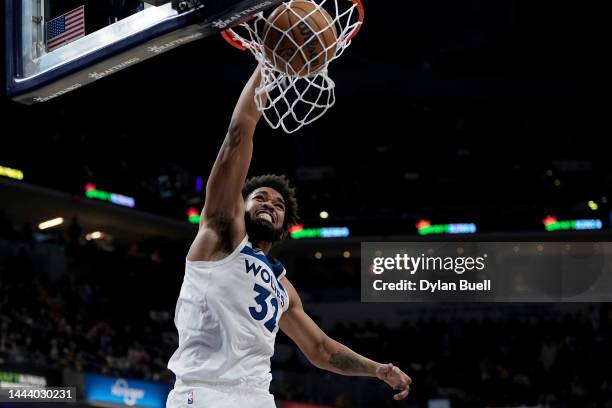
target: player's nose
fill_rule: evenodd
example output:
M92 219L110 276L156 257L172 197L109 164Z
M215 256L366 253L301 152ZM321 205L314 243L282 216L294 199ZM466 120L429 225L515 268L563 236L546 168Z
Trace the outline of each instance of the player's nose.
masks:
M261 207L266 210L272 212L274 211L274 207L270 201L264 201L263 203L262 201Z

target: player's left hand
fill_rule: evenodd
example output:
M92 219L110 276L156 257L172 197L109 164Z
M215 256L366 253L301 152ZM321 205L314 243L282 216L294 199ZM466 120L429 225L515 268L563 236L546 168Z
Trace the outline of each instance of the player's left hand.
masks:
M394 395L394 400L401 400L407 397L410 390L410 385L412 382L411 378L397 367L390 363L379 366L376 371L376 377L385 382L395 390L400 390L400 392Z

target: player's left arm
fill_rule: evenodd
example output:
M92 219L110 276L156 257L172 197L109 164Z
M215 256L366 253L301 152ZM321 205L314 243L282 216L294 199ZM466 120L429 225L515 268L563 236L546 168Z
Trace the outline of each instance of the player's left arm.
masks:
M313 365L319 368L347 376L366 376L377 377L399 392L393 396L395 400L405 399L409 392L411 381L410 377L392 364L381 364L360 355L344 345L332 339L323 332L319 327L305 312L298 293L286 277L279 280L289 295L289 309L283 313L279 323L280 329L292 339Z

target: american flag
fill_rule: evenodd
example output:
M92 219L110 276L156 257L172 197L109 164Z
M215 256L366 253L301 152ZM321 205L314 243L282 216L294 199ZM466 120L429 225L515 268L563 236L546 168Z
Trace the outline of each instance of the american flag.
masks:
M49 52L55 49L82 37L85 35L85 29L84 6L79 7L51 20L47 24L47 51Z

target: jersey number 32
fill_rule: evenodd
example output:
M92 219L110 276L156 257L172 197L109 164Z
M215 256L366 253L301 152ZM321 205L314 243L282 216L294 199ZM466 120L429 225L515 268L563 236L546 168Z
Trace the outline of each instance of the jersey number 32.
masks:
M256 283L253 290L259 294L255 297L255 301L259 307L249 307L249 312L254 319L258 321L264 320L268 313L268 304L267 299L271 296L271 292L265 288L257 284ZM265 328L272 333L277 325L278 307L278 302L276 298L272 296L270 303L274 309L274 313L271 319L267 320L264 324Z

